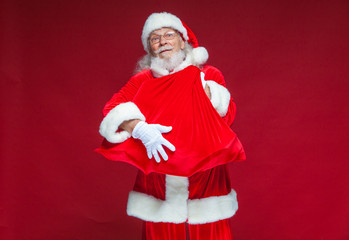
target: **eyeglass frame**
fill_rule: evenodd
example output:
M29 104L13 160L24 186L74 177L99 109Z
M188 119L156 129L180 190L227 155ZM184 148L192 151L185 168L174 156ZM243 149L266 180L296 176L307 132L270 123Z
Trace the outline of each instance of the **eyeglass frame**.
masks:
M177 31L175 30L169 30L167 31L163 34L161 35L157 34L153 34L159 37L159 40L156 42L152 42L152 40L150 36L149 38L149 43L152 45L159 43L161 41L161 37L162 37L166 40L172 40L177 36L179 35ZM164 36L168 33L170 32L173 32L174 34L173 38L169 38L169 39Z

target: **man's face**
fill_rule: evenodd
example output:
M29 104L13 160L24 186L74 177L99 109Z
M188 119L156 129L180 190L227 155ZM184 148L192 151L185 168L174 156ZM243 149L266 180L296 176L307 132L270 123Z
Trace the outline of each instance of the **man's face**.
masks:
M179 51L184 49L185 44L181 37L180 36L174 29L170 28L160 28L162 29L154 30L150 35L149 40L149 44L151 52L152 55L163 59L170 58L174 55L173 54Z

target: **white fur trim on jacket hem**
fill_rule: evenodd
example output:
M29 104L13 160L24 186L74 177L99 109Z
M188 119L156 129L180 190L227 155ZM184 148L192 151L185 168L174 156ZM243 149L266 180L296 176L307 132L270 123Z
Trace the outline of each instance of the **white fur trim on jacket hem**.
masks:
M135 119L139 119L145 122L145 118L136 105L132 102L125 102L127 103L122 103L113 108L105 117L101 122L99 131L102 136L106 138L108 142L115 143L121 143L127 139L132 135L126 131L116 132L121 124L125 121Z
M179 223L186 222L187 218L187 200L189 195L188 188L188 178L166 175L166 190L165 201L146 194L133 191L130 192L128 201L127 212L128 215L136 217L146 221L157 222L166 222Z
M202 224L207 223L214 222L232 217L238 209L238 205L236 197L236 193L233 189L228 195L222 196L216 196L199 199L188 200L188 223L193 224Z
M211 97L211 102L213 106L219 114L222 117L226 116L228 109L230 101L230 94L228 90L223 86L219 84L214 81L209 80L205 83L210 87Z
M188 222L192 224L201 224L218 221L224 219L230 218L234 215L238 208L235 191L233 190L227 195L210 197L199 199L188 199L189 195L188 188L188 178L166 175L166 195L165 200L158 199L150 195L134 191L131 191L129 195L127 210L128 215L139 218L145 221L158 222L164 222L179 223Z

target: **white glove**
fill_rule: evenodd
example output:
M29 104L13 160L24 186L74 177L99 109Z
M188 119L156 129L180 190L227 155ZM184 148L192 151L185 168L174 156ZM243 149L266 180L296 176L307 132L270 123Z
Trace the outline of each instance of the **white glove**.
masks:
M166 146L166 147L172 151L175 151L175 147L167 140L162 136L162 133L167 133L171 131L172 127L163 126L159 124L148 124L142 121L137 124L133 130L132 135L133 138L140 139L144 145L146 149L149 160L154 156L155 159L159 164L160 160L159 153L166 162L168 157L162 145Z
M200 72L200 75L203 88L205 89L206 86L205 75L203 72Z

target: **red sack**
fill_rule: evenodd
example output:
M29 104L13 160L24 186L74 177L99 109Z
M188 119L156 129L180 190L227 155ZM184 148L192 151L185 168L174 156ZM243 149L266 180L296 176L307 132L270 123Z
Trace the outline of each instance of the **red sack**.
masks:
M162 135L175 146L176 150L172 152L165 147L164 148L169 158L167 162L162 159L160 163L156 163L155 159L148 159L146 150L140 140L131 137L124 142L117 144L113 144L104 140L101 147L96 150L110 160L123 161L132 164L147 174L151 172L155 172L173 175L189 177L197 172L206 170L232 161L245 160L245 153L241 144L236 135L217 113L203 89L200 76L200 70L196 67L190 66L185 69L176 73L165 76L144 81L134 98L133 101L144 115L147 123L154 123L173 127L171 132Z

